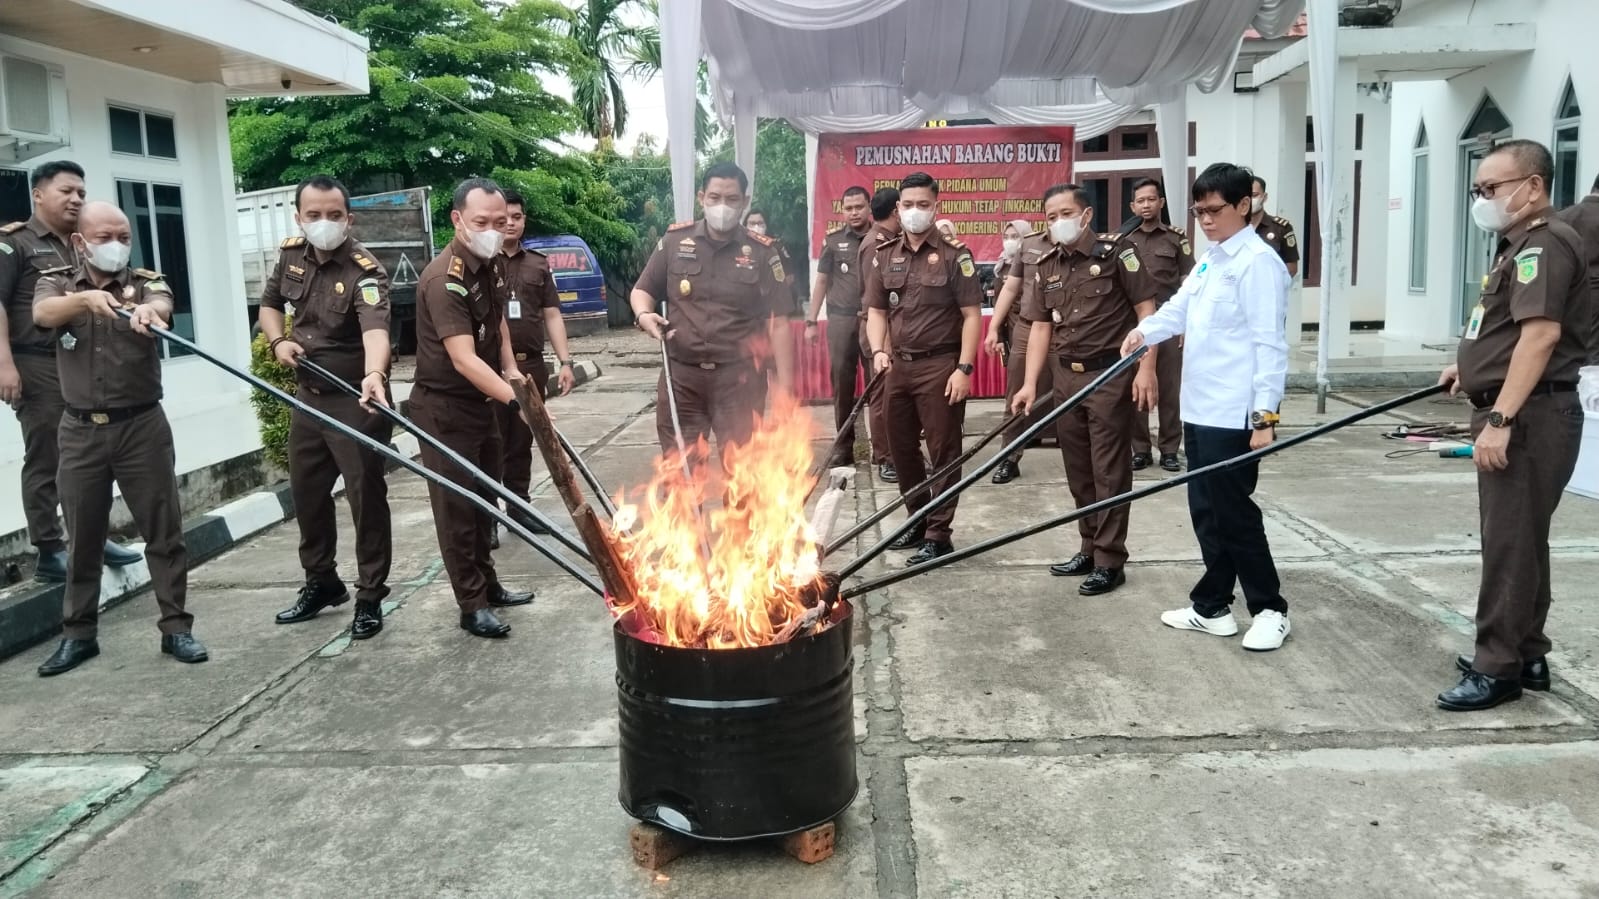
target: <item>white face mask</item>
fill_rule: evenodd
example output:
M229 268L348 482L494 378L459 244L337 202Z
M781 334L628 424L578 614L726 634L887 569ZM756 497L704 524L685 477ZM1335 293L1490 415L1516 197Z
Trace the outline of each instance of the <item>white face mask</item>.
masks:
M932 226L934 219L934 213L932 209L912 208L902 208L900 212L901 224L906 231L913 234L925 233Z
M767 229L764 224L748 225L747 230L751 233L757 235L764 235L767 233Z
M308 241L316 248L325 251L332 251L341 245L345 240L348 230L348 226L346 222L323 219L302 224L302 229Z
M1259 214L1263 208L1263 197L1251 196L1250 203L1251 215Z
M114 240L104 243L95 244L85 242L85 255L89 264L94 268L104 273L116 273L126 267L131 255L131 245Z
M1510 208L1511 201L1527 182L1523 181L1517 188L1508 195L1498 196L1492 199L1479 197L1474 200L1471 210L1473 221L1482 229L1493 232L1501 232L1510 226L1515 217Z
M1021 242L1019 238L1005 238L1002 243L1003 249L1003 254L1007 256L1012 256L1019 250Z
M724 204L708 206L704 208L706 222L712 230L722 232L730 230L737 224L739 215L739 208Z
M1079 218L1067 218L1063 217L1057 219L1050 224L1050 234L1057 243L1065 245L1075 242L1081 234L1082 224Z
M468 246L473 253L484 260L491 259L499 252L504 240L503 234L499 231L491 229L482 231L474 231L467 229Z

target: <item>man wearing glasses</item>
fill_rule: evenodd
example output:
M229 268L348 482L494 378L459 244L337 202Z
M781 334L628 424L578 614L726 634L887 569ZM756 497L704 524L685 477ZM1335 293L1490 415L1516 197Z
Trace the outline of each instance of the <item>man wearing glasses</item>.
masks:
M1485 710L1521 696L1524 689L1542 691L1551 688L1546 656L1552 644L1543 631L1551 602L1549 544L1550 522L1577 462L1584 417L1576 391L1579 369L1595 351L1593 325L1598 308L1588 285L1581 237L1553 215L1548 194L1554 165L1547 147L1529 140L1511 140L1497 146L1480 164L1474 182L1472 216L1477 226L1499 234L1494 261L1458 348L1457 363L1444 370L1440 382L1472 402L1473 457L1478 474L1482 568L1476 617L1475 655L1455 660L1463 679L1436 699L1440 708L1456 711Z
M1220 162L1201 173L1191 188L1192 212L1211 245L1173 298L1128 333L1120 349L1123 356L1182 334L1185 340L1180 406L1191 471L1270 445L1286 383L1288 348L1284 332L1287 298L1291 277L1283 261L1250 224L1251 175L1246 169ZM1190 593L1190 606L1161 614L1166 626L1230 638L1239 630L1231 610L1235 582L1241 585L1253 621L1242 642L1243 649L1260 652L1279 649L1290 632L1287 607L1264 530L1261 511L1252 499L1258 475L1258 462L1215 473L1188 484L1190 515L1206 569Z

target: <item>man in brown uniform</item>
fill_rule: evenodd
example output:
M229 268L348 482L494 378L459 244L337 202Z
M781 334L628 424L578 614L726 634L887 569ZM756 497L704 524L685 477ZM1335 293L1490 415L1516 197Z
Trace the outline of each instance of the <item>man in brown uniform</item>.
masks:
M745 228L751 235L770 237L772 247L778 254L785 268L786 282L793 297L795 308L803 311L805 300L802 287L796 276L797 272L790 253L781 238L769 234L769 225L765 212L753 207L745 217ZM793 318L793 310L786 310L784 315Z
M980 341L982 290L970 249L932 229L939 187L930 175L916 171L900 183L900 218L905 233L879 246L867 275L865 298L874 371L889 371L885 397L890 414L890 450L899 473L901 494L924 481L928 473L920 451L923 433L935 470L953 462L961 453L965 405ZM920 546L907 562L910 567L952 553L952 528L957 502L952 499L890 545L894 550ZM961 478L959 468L906 500L911 515Z
M1183 230L1161 222L1161 213L1166 204L1160 183L1152 178L1144 178L1135 185L1131 208L1141 223L1125 236L1125 241L1137 249L1139 258L1158 288L1155 300L1157 309L1173 296L1194 265L1192 248ZM1177 453L1181 443L1183 427L1180 410L1180 397L1182 366L1182 342L1180 338L1161 343L1158 371L1159 462L1163 471L1176 472L1182 468ZM1152 463L1152 444L1148 413L1138 412L1133 417L1133 470L1143 470Z
M11 405L21 427L25 447L21 472L21 497L30 538L38 553L35 578L58 583L67 579L67 555L63 532L57 517L58 434L63 408L53 336L35 326L30 309L41 272L74 263L69 240L84 200L84 170L72 161L55 161L38 166L31 175L34 215L26 221L0 226L0 302L6 309L0 317L0 401ZM140 555L107 540L105 547L105 563L116 568L138 562Z
M372 403L387 405L385 387L390 360L388 275L367 249L348 235L353 221L347 188L329 175L316 175L300 183L295 194L296 219L305 235L283 240L278 261L266 283L259 307L258 322L280 364L297 368L302 355L361 390L361 400L349 396L309 371L297 370L297 395L300 401L387 445L393 433L389 420L370 409ZM333 491L336 479L342 474L354 525L358 568L356 607L350 636L360 641L382 631L382 601L390 593L386 583L391 567L392 531L383 458L296 410L292 413L288 445L291 489L300 536L299 557L306 576L294 605L275 616L279 625L311 620L324 608L342 605L350 596L336 569L337 527ZM294 304L292 337L285 335L285 306Z
M672 225L660 241L631 293L630 302L639 327L653 338L666 341L671 381L685 449L692 454L698 441L714 434L719 446L747 441L764 406L767 385L766 359L775 357L780 387L788 389L792 356L787 315L792 305L784 264L770 237L748 233L738 222L748 191L748 178L736 165L721 162L705 171L698 197L706 217ZM664 454L676 451L677 443L665 371L658 382L656 418L658 438ZM669 301L668 316L655 311L660 303Z
M1287 268L1291 278L1298 276L1300 256L1295 233L1291 222L1283 217L1270 215L1265 212L1265 203L1268 197L1264 179L1254 175L1252 182L1250 223L1257 231L1263 240L1277 252Z
M861 248L872 229L867 191L864 187L853 186L846 189L841 200L841 209L845 217L845 225L827 234L819 258L809 307L805 316L805 339L812 344L817 340L817 317L825 298L828 324L827 335L836 430L842 427L855 403L858 371L870 361L863 359L860 315L863 287L860 264ZM839 442L838 457L826 461L827 467L853 466L855 433L853 422Z
M1027 366L1026 362L1030 325L1021 318L1022 298L1026 288L1022 277L1024 268L1021 253L1022 241L1036 233L1026 220L1014 220L1006 225L1005 251L995 269L995 279L1001 284L985 341L985 351L993 356L1005 351L1007 383L1007 404L1025 382ZM1032 413L1011 425L1002 436L1006 444L1014 442L1053 406L1051 371L1047 366L1040 374L1038 390L1046 399L1036 403ZM1021 449L998 464L991 480L996 484L1008 483L1020 477Z
M1597 304L1599 301L1599 178L1596 178L1590 193L1580 201L1558 212L1557 217L1571 227L1582 240L1585 253L1588 284ZM1589 360L1589 364L1599 364L1599 315L1592 322L1593 333L1589 345L1596 354Z
M1159 287L1143 265L1136 246L1117 234L1097 235L1087 226L1093 217L1088 194L1075 184L1051 186L1042 197L1049 231L1023 241L1024 282L1029 282L1021 317L1030 324L1027 379L1012 401L1015 410L1030 410L1037 395L1037 382L1046 365L1052 367L1054 398L1058 404L1078 392L1119 359L1122 339L1142 318L1153 313ZM1136 373L1125 373L1098 388L1073 410L1058 419L1057 433L1071 492L1078 508L1131 490L1130 446L1134 411L1149 409L1156 398L1157 376L1154 354L1145 354ZM1081 547L1073 559L1050 567L1051 575L1087 576L1078 590L1081 595L1101 595L1123 585L1129 510L1126 505L1079 520Z
M71 243L84 262L48 270L37 284L32 316L38 328L59 332L59 379L66 406L60 425L60 489L70 533L69 576L63 600L63 641L38 671L42 677L66 672L98 654L97 627L103 549L116 484L147 546L145 551L160 612L161 651L186 664L207 661L207 649L191 634L193 617L185 611L188 559L184 539L172 433L162 408L161 359L152 328L168 328L173 309L170 289L158 273L127 268L132 238L128 217L107 202L85 204ZM131 321L115 314L120 308L132 311Z
M902 231L898 216L899 192L897 188L884 187L877 190L871 200L872 227L861 243L856 268L862 275L862 298L857 316L861 356L868 375L872 374L872 355L867 326L868 313L864 301L865 274L874 263L876 251L886 242L900 235ZM873 464L877 466L877 479L885 483L897 483L899 478L890 453L886 389L880 388L868 405L867 412ZM885 338L884 350L892 351L892 341Z
M456 236L423 271L418 284L416 376L410 410L417 425L490 476L498 477L504 459L495 404L510 405L516 401L509 379L520 378L504 316L510 290L500 252L508 217L504 194L495 181L468 178L454 190L451 216ZM497 578L490 550L493 521L473 505L432 483L429 492L441 555L461 612L460 627L479 637L507 636L510 629L489 608L528 604L534 595L507 591ZM468 488L483 492L462 469L423 443L422 460L431 469Z
M1544 630L1551 600L1549 538L1551 519L1577 463L1584 417L1576 391L1580 368L1595 352L1592 323L1599 309L1588 286L1581 238L1565 223L1552 217L1548 192L1554 165L1548 149L1533 141L1513 140L1498 145L1481 161L1475 177L1472 216L1477 225L1500 235L1491 267L1459 347L1457 364L1446 369L1440 380L1473 403L1474 459L1478 473L1482 569L1477 609L1475 656L1456 659L1463 673L1460 683L1437 697L1440 708L1459 711L1486 709L1521 696L1523 689L1549 690L1550 676L1546 657L1552 645Z

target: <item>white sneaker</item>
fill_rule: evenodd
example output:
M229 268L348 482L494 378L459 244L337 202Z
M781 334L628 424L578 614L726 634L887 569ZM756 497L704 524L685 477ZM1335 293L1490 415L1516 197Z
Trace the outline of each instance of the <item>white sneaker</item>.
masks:
M1197 613L1191 605L1184 608L1168 611L1161 614L1162 623L1172 628L1198 631L1221 637L1228 637L1237 634L1238 628L1236 621L1230 610L1216 618L1206 618Z
M1291 631L1290 623L1286 614L1271 610L1265 610L1254 616L1251 626L1242 641L1242 645L1245 650L1258 652L1271 651L1280 648Z

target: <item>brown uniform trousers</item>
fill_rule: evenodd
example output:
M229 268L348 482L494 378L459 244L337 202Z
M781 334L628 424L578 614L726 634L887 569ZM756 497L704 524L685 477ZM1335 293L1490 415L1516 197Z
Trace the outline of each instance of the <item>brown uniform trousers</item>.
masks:
M868 403L866 408L872 464L881 465L891 461L890 440L885 383ZM871 373L871 352L864 319L857 317L855 327L860 363L866 368L869 380Z
M509 405L492 404L501 436L503 452L501 478L503 485L525 501L530 498L532 474L533 434L527 423ZM519 370L530 379L535 393L541 398L546 395L549 377L541 351L524 352L522 348L517 348Z
M865 340L860 321L854 314L829 317L827 333L835 425L835 430L842 428L852 409L857 398L856 388L858 373L864 364L869 365L869 349L862 350ZM856 429L856 424L852 422L840 441L841 451L847 461L852 460ZM870 378L869 366L866 377Z
M1008 411L1013 396L1025 383L1027 349L1030 337L1030 323L1020 319L1019 315L1012 315L1006 358L1006 407ZM1053 386L1053 365L1046 365L1039 377L1037 387L1038 395L1031 413L1006 429L1002 438L1007 445L1017 440L1026 430L1034 425L1054 407ZM1023 447L1014 454L1019 460ZM1019 308L1020 298L1016 299L1014 308Z
M900 353L894 361L885 386L886 404L891 412L888 425L890 450L902 491L922 483L929 473L921 453L920 445L924 434L932 466L936 470L954 461L961 454L965 401L951 405L943 393L958 360L958 351L950 352L908 360ZM928 516L925 527L925 538L934 541L950 541L958 500L953 498ZM908 496L906 506L908 513L914 515L933 498L959 481L962 471L957 468L921 492Z
M437 538L445 567L462 613L488 608L488 599L498 585L489 543L495 522L483 511L431 481L428 488ZM443 394L418 385L409 408L418 426L493 478L499 478L504 456L498 421L490 403ZM463 470L424 443L420 451L426 467L494 503L496 498L474 482Z
M1058 418L1056 429L1070 491L1078 508L1130 491L1134 480L1130 460L1134 406L1131 393L1133 374L1130 370L1101 386L1074 409ZM1081 518L1078 523L1081 542L1079 551L1092 557L1097 567L1121 568L1127 560L1126 538L1130 519L1130 507L1124 505ZM1053 369L1054 401L1059 404L1089 384L1100 372L1073 372L1056 356L1052 355L1048 365Z
M358 577L356 599L375 602L386 598L390 592L386 584L392 561L392 528L383 456L329 430L297 409L290 417L289 454L291 488L300 535L299 558L306 575L327 582L339 582L336 564L338 533L333 490L336 479L342 474L354 528ZM392 426L388 418L362 409L357 399L327 387L313 387L302 382L297 394L298 400L385 445L392 438Z
M743 443L749 440L765 401L767 386L766 372L751 362L735 362L718 365L711 369L673 359L671 366L672 380L685 446L691 457L696 456L695 447L699 440L709 441L714 433L719 448L729 443ZM657 385L657 423L658 439L664 451L676 451L676 438L670 415L670 399L667 394L666 374L663 370Z
M21 472L22 500L31 543L43 550L50 551L59 549L65 536L57 515L60 498L57 479L60 462L58 432L65 406L61 393L55 356L14 349L14 360L22 381L22 399L15 410L24 441L24 454Z

